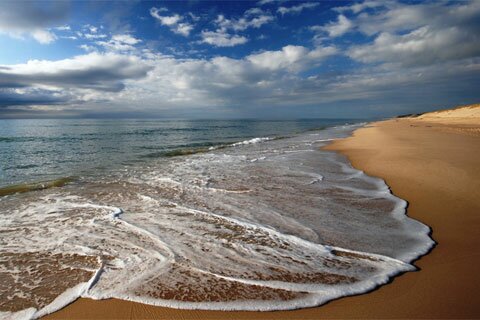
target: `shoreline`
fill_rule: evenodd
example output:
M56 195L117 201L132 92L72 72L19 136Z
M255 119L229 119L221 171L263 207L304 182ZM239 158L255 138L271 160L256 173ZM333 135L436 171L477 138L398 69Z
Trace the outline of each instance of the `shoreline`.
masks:
M457 173L465 169L465 161L468 165L467 175L460 175L464 188L471 189L477 177L473 171L475 167L475 158L479 159L478 150L474 149L466 153L471 159L451 159L452 153L445 153L453 144L464 151L480 143L480 136L462 133L460 128L456 127L452 130L445 130L445 124L437 125L413 119L395 119L371 124L355 131L351 137L335 141L326 148L346 155L355 168L365 171L368 175L382 177L390 187L393 194L409 202L407 215L430 226L433 230L433 237L439 244L433 251L414 263L421 272L410 272L391 279L390 283L379 287L370 293L338 299L319 307L289 311L256 312L242 311L218 311L182 310L145 305L138 303L114 299L96 301L82 298L61 310L44 318L48 319L69 318L148 318L193 319L203 318L220 319L279 319L294 318L311 319L320 317L329 318L401 318L478 317L480 310L476 293L479 283L474 264L480 260L478 255L471 260L464 257L466 253L462 242L471 243L467 251L474 252L480 243L474 236L479 220L474 214L479 208L475 201L478 191L459 188L456 182L455 188L439 189L438 179L425 168L425 161L437 169L451 169ZM458 241L460 236L462 243L453 241L456 246L452 248L448 231L456 222L449 221L445 226L444 219L451 220L452 198L465 200L452 206L457 214L467 213L467 218L474 221L463 228L471 229L467 233L452 235ZM425 172L422 179L418 179L418 167ZM432 205L440 214L432 217ZM427 151L416 150L423 145L429 147ZM412 168L414 176L409 171L406 167ZM434 201L438 194L443 196ZM409 152L412 157L405 159ZM455 182L455 177L448 181ZM470 281L465 282L465 275ZM391 149L389 153L383 149ZM405 160L411 165L406 166Z

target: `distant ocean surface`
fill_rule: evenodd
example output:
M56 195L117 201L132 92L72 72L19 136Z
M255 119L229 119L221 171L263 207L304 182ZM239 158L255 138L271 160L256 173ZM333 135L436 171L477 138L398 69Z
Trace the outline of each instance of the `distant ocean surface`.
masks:
M176 308L224 310L277 310L316 306L338 297L365 292L388 281L392 276L415 269L411 262L429 250L433 243L429 236L429 228L405 215L406 202L392 195L382 179L370 177L353 168L343 155L320 149L334 139L346 137L363 124L345 120L320 120L256 121L251 120L217 121L101 120L0 120L0 318L35 318L55 311L81 296L97 299L116 298Z
M227 121L217 120L170 121L154 120L79 120L62 119L60 120L0 120L0 187L17 184L77 176L97 174L130 166L139 162L147 163L151 159L205 150L205 148L222 146L257 137L279 137L348 122L343 119L324 119L284 121L234 120Z

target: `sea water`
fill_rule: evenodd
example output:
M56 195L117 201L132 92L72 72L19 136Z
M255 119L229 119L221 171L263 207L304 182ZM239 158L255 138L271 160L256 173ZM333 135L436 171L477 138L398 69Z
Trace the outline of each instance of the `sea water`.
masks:
M343 155L320 149L334 139L344 137L363 124L345 124L345 120L248 121L34 120L0 120L0 163L1 167L0 234L0 318L35 318L59 309L80 296L97 299L116 298L178 308L222 310L277 310L316 306L338 297L365 292L388 281L392 276L416 269L411 263L433 245L428 227L406 216L405 201L394 196L382 179L370 177L353 168Z

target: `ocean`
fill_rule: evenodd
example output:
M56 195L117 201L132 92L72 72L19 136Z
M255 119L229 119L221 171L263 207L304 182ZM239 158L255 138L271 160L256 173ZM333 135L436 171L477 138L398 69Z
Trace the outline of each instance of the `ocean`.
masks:
M316 306L338 297L366 292L386 282L399 273L415 270L412 262L431 248L433 242L429 236L429 228L405 215L406 202L392 195L384 181L354 169L343 155L320 148L334 139L345 137L364 124L353 121L316 119L288 121L233 120L229 121L89 120L0 120L0 318L35 318L55 311L81 296L97 299L116 298L175 308L224 310L280 310Z

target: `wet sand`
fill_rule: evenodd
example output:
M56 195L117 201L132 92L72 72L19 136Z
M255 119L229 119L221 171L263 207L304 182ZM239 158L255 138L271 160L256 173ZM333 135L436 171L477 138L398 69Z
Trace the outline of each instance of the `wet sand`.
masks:
M292 311L270 312L245 312L191 311L157 307L113 299L100 301L80 299L63 309L45 318L52 319L241 319L308 319L331 318L480 318L480 312L480 276L478 271L480 240L477 233L480 226L480 136L479 131L480 123L469 118L467 122L429 119L423 118L397 119L376 123L356 131L352 137L335 142L327 148L338 151L348 156L354 166L373 176L382 177L392 189L394 194L409 201L408 214L432 227L433 238L439 243L433 251L416 262L421 271L407 273L394 279L391 283L367 294L339 299L320 307Z

